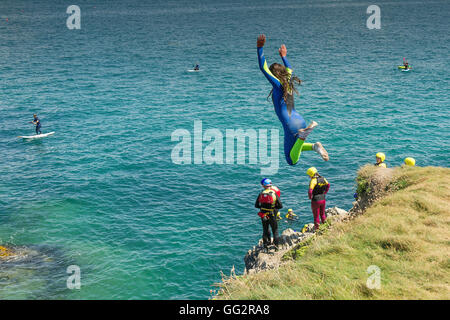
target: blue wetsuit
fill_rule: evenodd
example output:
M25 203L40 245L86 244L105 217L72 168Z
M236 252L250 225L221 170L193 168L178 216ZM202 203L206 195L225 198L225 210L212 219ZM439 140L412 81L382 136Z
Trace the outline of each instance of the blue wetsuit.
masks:
M283 126L284 132L284 151L286 160L290 166L297 163L300 156L301 151L308 151L312 150L312 144L306 143L298 137L298 130L306 128L306 124L304 118L295 110L293 102L293 93L288 96L289 109L283 97L283 88L281 83L271 72L268 67L264 56L262 47L257 48L259 67L265 76L273 86L272 98L275 111L279 119ZM292 75L292 68L286 57L282 57L283 62L289 74Z

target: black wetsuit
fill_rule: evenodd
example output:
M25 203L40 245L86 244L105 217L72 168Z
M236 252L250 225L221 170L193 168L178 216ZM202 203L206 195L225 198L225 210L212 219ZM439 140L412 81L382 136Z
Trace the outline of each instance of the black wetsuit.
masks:
M41 123L39 118L37 117L35 118L34 118L33 122L35 122L36 128L36 132L37 136L39 134L41 134Z
M262 212L267 212L265 217L261 218L263 229L263 241L265 248L271 244L271 234L269 229L269 225L272 231L275 246L278 246L279 242L278 227L277 216L278 212L283 206L281 200L277 195L276 199L275 206L273 211L267 211L262 208L259 199L259 194L255 203L255 207L261 209Z

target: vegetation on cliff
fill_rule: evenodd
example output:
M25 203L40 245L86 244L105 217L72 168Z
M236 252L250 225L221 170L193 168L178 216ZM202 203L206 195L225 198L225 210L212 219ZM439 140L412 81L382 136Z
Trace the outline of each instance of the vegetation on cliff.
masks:
M284 257L290 260L277 268L243 276L235 276L221 284L219 292L215 299L413 299L450 299L450 259L449 255L450 195L450 169L431 167L409 167L389 169L366 166L359 170L357 180L358 201L351 211L352 217L349 221L333 223L328 231L313 238L297 252L293 252Z

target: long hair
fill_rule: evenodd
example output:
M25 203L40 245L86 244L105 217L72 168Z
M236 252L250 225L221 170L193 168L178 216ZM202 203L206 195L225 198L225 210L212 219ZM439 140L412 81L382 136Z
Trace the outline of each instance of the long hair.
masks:
M298 90L295 87L294 83L301 85L302 80L295 76L291 76L286 69L286 67L282 65L277 63L273 63L269 68L271 72L280 82L282 86L283 90L283 100L288 104L289 116L293 107L293 93L299 94ZM267 100L273 94L273 88L268 95ZM290 96L292 100L292 103L287 103Z

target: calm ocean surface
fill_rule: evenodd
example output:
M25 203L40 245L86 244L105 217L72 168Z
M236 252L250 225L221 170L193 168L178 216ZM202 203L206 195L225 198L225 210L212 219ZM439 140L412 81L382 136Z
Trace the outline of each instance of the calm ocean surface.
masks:
M227 129L278 129L280 134L279 171L269 176L281 190L285 209L292 207L302 220L289 226L297 230L312 220L307 193L308 179L304 172L314 165L332 182L327 205L350 209L353 200L355 172L360 166L373 161L375 152L386 152L388 166L398 166L406 156L415 157L418 166L448 166L450 132L449 55L450 1L332 1L328 0L286 1L121 1L74 1L81 9L81 30L69 30L66 26L68 4L61 1L1 0L0 8L0 244L28 248L35 253L23 261L0 266L0 299L207 299L222 269L226 275L233 266L242 273L245 252L256 244L262 233L260 221L253 206L260 187L262 164L174 164L170 154L178 142L171 140L172 132L180 128L194 133L194 121L202 121L203 131L216 128L224 135ZM324 162L314 153L304 153L297 166L288 166L284 159L281 126L267 97L271 87L257 66L256 36L264 32L267 37L265 52L268 63L281 62L276 49L285 42L294 72L305 81L296 100L296 108L308 121L315 120L320 124L309 137L309 142L321 141L330 153L330 162ZM36 141L24 141L16 137L35 133L30 121L34 112L41 118L44 132L55 131L54 136ZM366 7L375 3L381 7L381 30L368 30ZM66 286L68 265L81 267L81 290L69 290ZM399 72L396 67L401 63L406 56L414 69L410 72ZM203 72L189 73L194 63L199 63Z

